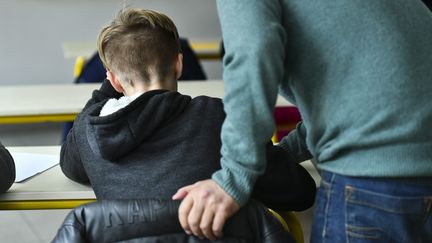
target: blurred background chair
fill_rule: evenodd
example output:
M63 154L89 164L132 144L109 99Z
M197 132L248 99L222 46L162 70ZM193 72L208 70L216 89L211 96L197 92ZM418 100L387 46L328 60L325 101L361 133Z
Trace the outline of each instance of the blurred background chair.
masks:
M285 136L292 130L295 129L296 125L301 121L301 117L300 113L297 108L298 107L276 107L274 111L274 117L276 126L276 130L274 135L272 139L273 142L276 143L282 139Z

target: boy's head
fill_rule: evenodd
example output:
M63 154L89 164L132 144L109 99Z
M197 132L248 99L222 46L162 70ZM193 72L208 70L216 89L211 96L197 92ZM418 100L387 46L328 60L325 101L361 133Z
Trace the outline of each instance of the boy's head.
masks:
M181 74L182 60L180 43L178 33L175 24L165 15L155 11L133 8L129 8L120 11L112 22L107 26L102 29L98 37L98 49L100 57L107 71L108 76L115 74L116 79L123 85L129 85L133 86L138 82L143 82L149 84L154 81L161 82L171 82L176 80Z

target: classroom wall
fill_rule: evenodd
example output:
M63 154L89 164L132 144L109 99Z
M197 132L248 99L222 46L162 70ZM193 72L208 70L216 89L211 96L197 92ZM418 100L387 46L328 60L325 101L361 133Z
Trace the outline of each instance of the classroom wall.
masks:
M68 41L96 42L96 37L101 26L110 21L117 12L125 3L130 6L158 10L170 16L176 24L181 36L199 40L220 39L221 34L214 0L130 0L126 1L118 0L0 0L0 86L14 84L67 83L74 82L72 77L73 71L74 59L65 59L63 55L62 43ZM0 125L0 141L7 146L19 146L56 145L60 143L62 123L44 123L40 124ZM221 61L206 61L202 63L209 79L221 79Z
M221 34L214 0L131 0L125 1L117 0L0 0L0 72L2 76L0 80L0 85L7 84L67 83L72 82L73 59L65 59L63 55L62 43L68 41L96 41L96 37L100 27L109 21L124 4L134 7L148 8L160 11L171 17L177 25L180 35L191 38L205 40L209 39L220 38ZM221 61L208 61L202 64L210 79L221 79Z

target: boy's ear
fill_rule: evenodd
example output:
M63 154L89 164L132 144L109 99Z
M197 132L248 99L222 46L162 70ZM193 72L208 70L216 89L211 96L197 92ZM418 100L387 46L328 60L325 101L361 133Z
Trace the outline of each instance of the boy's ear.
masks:
M124 90L122 86L117 78L117 76L111 71L107 71L106 73L107 79L108 79L115 90L120 93L123 93Z
M181 53L179 53L176 59L175 64L175 71L176 79L179 79L182 74L183 66L183 54Z

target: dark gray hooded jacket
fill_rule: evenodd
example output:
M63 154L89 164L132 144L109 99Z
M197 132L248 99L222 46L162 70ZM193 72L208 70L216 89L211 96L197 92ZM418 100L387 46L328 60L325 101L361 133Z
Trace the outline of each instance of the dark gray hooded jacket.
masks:
M105 81L100 90L94 91L92 97L74 123L65 143L62 147L60 165L66 176L73 180L83 183L90 182L98 199L169 198L181 187L209 178L213 172L219 168L220 128L224 118L222 102L218 99L201 96L193 99L177 92L162 90L157 90L146 92L127 106L108 116L99 117L100 110L109 98L118 98L119 94L115 92L109 82Z
M194 98L175 92L163 90L149 91L140 96L125 107L107 116L99 117L100 111L108 99L122 96L114 90L109 81L105 81L99 90L94 91L92 97L78 116L61 149L60 165L65 175L74 181L91 184L98 199L142 199L147 198L170 199L179 188L211 177L212 173L220 168L220 150L221 146L220 131L225 116L222 100L215 98L201 96ZM289 155L282 149L269 143L267 147L267 166L265 174L258 179L252 196L273 209L288 210L304 210L313 205L316 187L312 178L303 167L298 164L294 154Z

